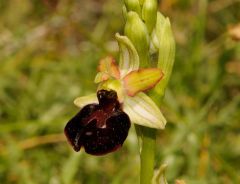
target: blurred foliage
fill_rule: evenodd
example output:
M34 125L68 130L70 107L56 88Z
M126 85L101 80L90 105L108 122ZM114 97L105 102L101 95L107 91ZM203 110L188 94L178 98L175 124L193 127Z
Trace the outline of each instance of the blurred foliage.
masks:
M75 153L67 143L63 133L63 129L66 123L78 110L71 102L77 97L96 90L93 81L98 61L101 57L111 54L116 57L117 53L117 47L114 38L115 32L122 32L124 22L121 13L121 1L117 0L17 0L0 0L0 151L0 183L30 184L34 183L67 184L93 184L97 183L128 184L138 183L139 166L138 149L133 127L122 149L115 153L100 157L89 156L83 152ZM176 63L162 109L169 123L164 131L159 131L157 143L157 156L156 169L163 163L167 163L168 167L166 173L169 183L182 180L189 184L221 184L240 183L240 44L228 34L230 29L240 22L240 2L236 0L165 0L160 3L159 8L165 15L169 16L172 22L177 44Z

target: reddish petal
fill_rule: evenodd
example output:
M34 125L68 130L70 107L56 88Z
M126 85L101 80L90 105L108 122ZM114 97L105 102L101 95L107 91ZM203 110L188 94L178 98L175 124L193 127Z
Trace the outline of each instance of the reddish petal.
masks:
M120 72L118 67L113 57L109 56L105 58L100 60L100 62L98 68L99 72L102 72L108 75L108 77L113 77L117 79L121 78L120 77ZM106 76L104 74L104 79L102 80L106 80Z

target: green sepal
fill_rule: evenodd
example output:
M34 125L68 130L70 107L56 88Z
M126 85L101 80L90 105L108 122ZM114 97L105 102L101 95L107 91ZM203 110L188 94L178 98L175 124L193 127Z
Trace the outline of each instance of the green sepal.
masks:
M123 107L124 112L126 112L129 116L131 121L136 124L151 128L162 129L164 129L166 124L166 120L158 107L149 96L142 92L139 93L133 97L126 96L124 100Z

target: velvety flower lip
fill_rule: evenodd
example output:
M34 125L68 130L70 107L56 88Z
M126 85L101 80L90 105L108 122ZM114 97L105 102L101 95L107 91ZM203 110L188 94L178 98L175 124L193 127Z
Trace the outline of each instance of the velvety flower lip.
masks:
M127 114L122 111L122 107L118 100L117 93L112 90L99 90L97 93L99 104L95 103L89 104L84 106L67 124L64 131L67 138L69 142L72 146L75 151L79 151L83 146L87 153L94 155L101 155L109 153L114 151L121 147L127 136L130 126L130 120Z

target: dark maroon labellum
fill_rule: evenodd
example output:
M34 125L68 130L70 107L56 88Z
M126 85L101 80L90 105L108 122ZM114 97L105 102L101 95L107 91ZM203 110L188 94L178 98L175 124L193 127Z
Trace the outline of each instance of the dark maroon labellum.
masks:
M130 126L130 120L127 114L121 110L121 106L117 98L117 93L114 91L101 90L97 92L99 104L90 104L83 107L78 114L71 119L67 124L64 131L67 138L69 142L73 147L74 151L79 151L83 145L86 152L93 155L101 155L109 153L114 151L121 147L127 136Z

